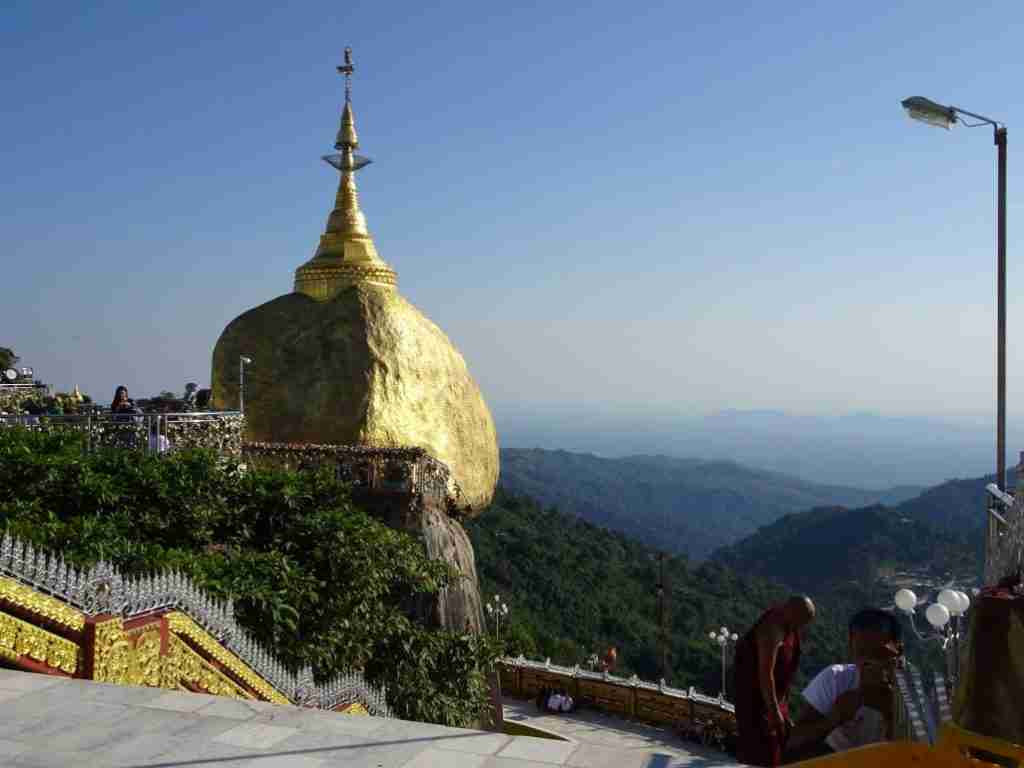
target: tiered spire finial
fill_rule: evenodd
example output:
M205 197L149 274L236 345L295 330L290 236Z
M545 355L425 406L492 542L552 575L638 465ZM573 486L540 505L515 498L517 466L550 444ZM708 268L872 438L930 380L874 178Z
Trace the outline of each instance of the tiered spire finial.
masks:
M345 47L344 64L335 68L345 77L345 97L340 126L334 146L340 153L324 156L323 160L342 173L334 207L328 219L326 229L314 258L296 271L295 290L320 300L329 300L344 288L359 283L368 283L386 287L394 286L397 278L394 272L377 254L360 206L354 173L370 163L370 159L353 153L359 145L351 99L351 77L355 70L351 48Z
M345 76L345 100L347 104L351 101L351 76L354 71L354 67L352 59L352 48L347 46L344 50L344 64L337 67L337 70Z

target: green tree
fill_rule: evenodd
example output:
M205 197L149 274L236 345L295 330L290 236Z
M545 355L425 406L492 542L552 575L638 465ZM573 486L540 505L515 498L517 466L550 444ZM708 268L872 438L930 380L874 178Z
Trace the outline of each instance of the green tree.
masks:
M4 347L0 347L0 371L16 365L20 358L15 353L13 349Z

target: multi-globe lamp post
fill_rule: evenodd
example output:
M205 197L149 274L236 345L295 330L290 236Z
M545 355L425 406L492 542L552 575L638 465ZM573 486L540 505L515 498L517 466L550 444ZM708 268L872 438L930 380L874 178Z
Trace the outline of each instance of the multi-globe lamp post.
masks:
M500 626L502 619L508 616L509 610L508 606L501 600L499 595L495 594L492 600L484 605L487 613L494 621L496 640L500 641Z
M919 640L926 641L933 640L941 642L943 650L947 650L952 643L953 663L949 665L947 656L947 672L951 683L954 687L959 679L960 665L960 647L962 624L964 618L971 605L970 597L962 591L947 588L940 590L935 601L925 609L925 618L934 630L936 634L926 635L919 631L914 621L915 610L919 603L917 595L911 590L904 588L895 593L894 600L896 607L908 616L912 631Z
M1005 472L1006 382L1006 177L1007 151L1007 130L1005 125L992 119L956 107L942 105L920 96L906 98L901 103L909 117L917 121L950 130L957 122L967 127L992 126L994 133L994 143L997 148L997 389L997 484L1000 491L1006 491ZM976 122L968 122L965 117Z
M723 626L716 630L709 631L709 638L720 647L721 659L721 687L719 695L721 699L725 699L726 693L726 661L728 649L736 643L739 638L737 634L731 633L727 627Z

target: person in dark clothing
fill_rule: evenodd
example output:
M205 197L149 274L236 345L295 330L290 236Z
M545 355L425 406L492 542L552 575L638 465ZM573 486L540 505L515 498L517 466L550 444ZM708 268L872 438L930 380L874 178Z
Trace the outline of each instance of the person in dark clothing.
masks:
M799 632L815 618L815 605L807 596L794 596L784 603L769 608L737 643L735 658L735 711L738 731L737 758L740 762L757 766L780 766L789 728L788 692L797 670L801 651Z
M127 388L122 385L117 387L110 409L112 413L136 413L136 408L134 403L129 397Z

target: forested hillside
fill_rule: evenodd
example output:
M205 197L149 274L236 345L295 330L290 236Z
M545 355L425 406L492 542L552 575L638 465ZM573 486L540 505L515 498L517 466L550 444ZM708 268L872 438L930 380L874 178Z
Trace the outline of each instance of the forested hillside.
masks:
M950 574L967 575L979 569L983 541L976 531L955 532L938 529L904 512L906 504L892 508L878 506L856 509L838 507L820 508L785 516L735 544L718 550L713 558L728 566L799 589L831 588L843 582L855 582L869 588L881 575L894 570L927 571L937 578Z
M995 482L995 475L977 478L949 480L937 486L928 489L915 498L899 503L895 508L898 512L946 530L957 531L982 528L986 521L986 485ZM1007 474L1008 487L1012 489L1016 486L1017 476L1015 470L1009 470Z
M815 485L789 476L750 468L730 462L645 456L611 459L563 451L508 449L501 451L501 484L507 489L557 506L563 512L626 534L648 544L702 560L717 548L732 543L786 514L818 506L837 505L856 507L880 502L893 503L912 497L920 489L902 488L887 492L874 492L839 486Z
M500 489L492 506L467 526L475 549L477 566L486 598L497 592L510 607L510 651L565 664L583 663L589 654L613 645L619 648L620 672L633 672L650 681L659 677L655 587L658 566L653 549L631 539ZM670 683L679 686L694 685L705 691L717 694L720 677L720 653L707 637L708 630L724 625L742 634L765 608L788 595L787 589L736 572L716 563L691 564L683 557L671 557L666 564L670 594ZM807 639L801 669L806 676L845 656L845 626L852 604L842 596L812 593L819 602L820 614Z

